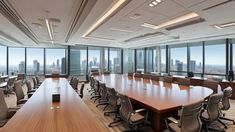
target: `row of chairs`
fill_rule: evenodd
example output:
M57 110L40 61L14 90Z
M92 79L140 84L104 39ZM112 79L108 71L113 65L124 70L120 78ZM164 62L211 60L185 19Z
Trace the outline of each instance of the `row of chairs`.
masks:
M232 92L232 91L231 87L228 87L221 92L216 94L212 94L207 101L202 100L195 103L183 106L182 109L179 121L172 117L169 117L165 119L165 123L169 131L170 130L177 131L198 132L200 131L202 127L204 127L206 131L212 130L213 131L225 131L215 128L211 127L208 125L214 122L217 121L222 124L225 128L227 128L226 124L220 120L225 120L232 121L234 125L235 121L227 118L226 119L222 113L221 115L221 110L229 109L227 108L230 107L229 102L229 97L231 96Z
M83 94L85 83L84 82L80 82L79 79L73 76L72 76L69 82L72 87L78 94L81 98L83 98ZM79 90L78 88L78 84L81 83L81 86Z
M103 83L97 80L92 76L90 76L90 84L91 88L89 91L91 94L91 100L94 100L94 104L97 100L98 101L98 105L97 103L96 107L103 106L104 115L107 116L111 113L113 113L115 114L114 119L115 120L108 125L110 128L114 124L121 121L125 121L126 122L130 125L137 129L138 124L142 123L147 121L148 115L148 110L146 109L142 109L134 110L131 103L130 99L125 95L117 93L117 91L113 88L108 87ZM105 110L109 107L110 109L110 111Z
M36 90L40 85L39 81L40 82L38 77L37 76L32 79L35 80L33 88L30 80L26 80L27 92L26 94L24 93L22 85L22 80L13 81L13 90L16 96L16 107L10 108L8 108L4 97L3 90L0 90L0 127L3 127L7 122L17 111L18 110L26 103L28 99L27 98L30 98ZM25 96L29 96L26 98Z

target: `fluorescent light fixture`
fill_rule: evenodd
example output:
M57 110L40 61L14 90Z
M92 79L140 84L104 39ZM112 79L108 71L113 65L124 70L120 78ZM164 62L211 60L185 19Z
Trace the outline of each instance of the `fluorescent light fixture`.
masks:
M155 1L153 1L152 4L156 5L159 4Z
M221 24L220 27L222 28L231 26L235 26L235 22L231 22L229 23Z
M48 33L51 41L53 41L52 28L49 23L48 19L45 19L46 24Z
M155 7L154 6L152 3L148 5L151 7Z
M214 25L214 27L218 29L223 29L218 25Z
M187 14L171 20L160 24L159 25L155 25L146 23L142 24L141 26L150 28L155 29L163 28L168 26L171 25L182 22L183 21L185 21L199 16L199 15L193 12L188 14Z
M158 29L159 27L155 25L147 23L143 23L141 26L153 29Z
M235 22L228 22L230 23L218 24L213 25L213 27L217 28L218 29L227 28L225 27L235 26Z
M159 0L156 0L156 2L158 2L159 3L163 1Z
M115 31L125 32L129 33L133 33L134 31L127 30L114 28L110 28L110 30Z
M112 15L112 13L116 11L120 6L126 2L126 0L120 0L116 2L107 12L94 23L87 31L82 37L86 37L92 32L105 21L108 17Z

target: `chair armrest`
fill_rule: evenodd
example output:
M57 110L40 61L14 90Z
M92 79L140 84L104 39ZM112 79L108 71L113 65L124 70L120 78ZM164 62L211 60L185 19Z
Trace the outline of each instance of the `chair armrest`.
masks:
M12 117L20 108L21 107L16 107L12 108L9 108L8 111L7 117L8 119Z
M23 104L27 102L27 99L22 99L18 101L17 100L17 104Z
M172 117L170 117L166 118L166 119L176 124L178 124L178 120L176 120L176 119Z
M145 108L142 109L134 110L134 113L138 113L143 111L147 111L147 109L143 109Z

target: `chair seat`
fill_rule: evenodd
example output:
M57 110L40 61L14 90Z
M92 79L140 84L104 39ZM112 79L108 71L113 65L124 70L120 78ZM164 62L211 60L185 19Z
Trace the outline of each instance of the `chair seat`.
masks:
M181 132L181 129L178 125L178 124L171 122L173 123L170 123L168 124L170 128L174 130L176 132Z
M204 120L208 120L209 118L209 116L207 111L203 111L205 112L202 112L201 116Z
M1 120L0 123L0 127L2 127L7 123L8 119L4 119L6 120Z
M138 113L133 114L130 118L130 121L133 123L137 123L142 121L145 120L145 116L142 115Z

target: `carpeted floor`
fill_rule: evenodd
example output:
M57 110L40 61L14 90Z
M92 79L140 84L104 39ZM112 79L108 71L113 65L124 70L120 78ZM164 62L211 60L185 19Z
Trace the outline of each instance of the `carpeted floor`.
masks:
M97 104L90 100L91 95L90 94L88 91L89 87L89 84L86 84L84 90L84 97L83 99L84 101L91 110L101 123L103 125L111 132L118 132L129 129L128 125L126 123L122 122L116 124L112 127L108 127L108 124L113 121L114 114L110 114L109 116L104 116L103 113L103 106L101 106L97 108L96 105ZM226 116L227 117L228 117L235 120L235 100L231 100L231 106L230 110L225 112ZM16 99L15 95L10 95L10 97L6 97L5 99L8 105L8 107L14 107L16 104ZM230 122L226 122L225 120L226 124L230 127L227 129L226 128L226 132L235 132L235 125L231 125L233 124ZM152 129L148 126L147 126L140 127L140 129L145 132L152 132ZM224 128L217 122L216 122L212 124L212 126L217 128L219 127ZM26 87L24 84L23 88L26 94ZM108 107L107 111L109 109Z

